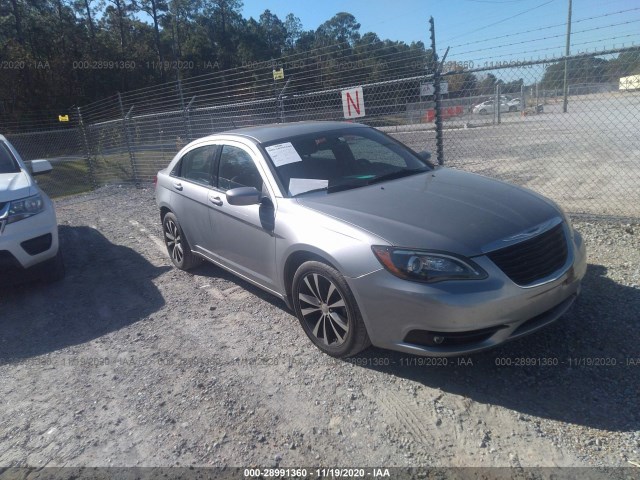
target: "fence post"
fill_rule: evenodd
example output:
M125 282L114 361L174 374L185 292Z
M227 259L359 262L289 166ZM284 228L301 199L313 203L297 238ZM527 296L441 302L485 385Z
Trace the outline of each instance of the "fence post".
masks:
M177 80L177 90L180 102L180 104L185 120L189 119L190 117L187 112L188 107L185 104L184 96L181 81L179 77ZM191 142L191 135L192 135L190 122L184 122L185 130L185 136L188 138L185 144ZM192 105L190 101L189 106ZM194 97L192 101L196 98Z
M120 92L118 92L118 99L121 113L122 117L122 121L123 131L128 152L132 169L133 180L136 185L140 182L139 181L134 153L132 149L130 137L129 138L128 120L133 109L133 105L125 116L123 104Z
M87 136L86 129L84 124L82 115L80 107L77 107L78 120L80 132L83 140L83 144L85 152L85 159L88 169L88 176L91 187L93 189L97 188L97 183L91 154L90 145Z
M429 19L432 56L432 63L434 70L433 79L434 77L435 114L436 142L437 161L439 165L444 165L443 133L440 86L440 74L438 60L436 50L435 29L433 16Z
M497 121L498 126L501 122L501 115L500 108L501 104L500 100L501 92L501 84L497 82L495 92L494 122L495 124L497 119Z
M278 105L280 117L280 123L285 123L285 115L284 100L283 96L285 91L290 83L291 77L288 77L286 82L284 86L278 95L277 100L278 98Z
M183 110L185 118L185 121L187 129L187 138L188 142L192 141L193 139L192 127L190 113L191 106L195 100L196 96L193 96L187 106Z

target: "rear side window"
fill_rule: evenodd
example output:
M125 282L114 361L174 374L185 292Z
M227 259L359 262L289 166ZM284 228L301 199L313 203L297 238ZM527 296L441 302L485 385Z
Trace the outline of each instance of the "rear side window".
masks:
M0 141L0 174L9 173L17 173L21 171L17 163L14 159L11 153L5 143Z
M182 158L177 166L172 173L173 175L198 183L209 186L213 184L213 162L215 157L216 145L207 146L196 148L186 153Z

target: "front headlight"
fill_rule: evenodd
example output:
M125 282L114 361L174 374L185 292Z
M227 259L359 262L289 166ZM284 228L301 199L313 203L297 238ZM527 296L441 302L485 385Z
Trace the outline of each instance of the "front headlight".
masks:
M13 223L40 213L44 210L45 205L41 195L39 194L19 200L11 201L7 214L7 223Z
M433 252L386 246L372 246L373 252L382 265L391 273L403 279L432 283L447 280L477 280L487 278L487 273L472 261L450 254L439 252Z

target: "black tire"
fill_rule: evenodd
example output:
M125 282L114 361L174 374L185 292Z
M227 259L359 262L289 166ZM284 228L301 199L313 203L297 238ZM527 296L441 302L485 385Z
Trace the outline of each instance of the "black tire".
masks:
M176 217L173 213L169 212L164 216L162 224L164 241L172 263L179 269L187 271L201 264L201 259L193 254L188 243L186 238Z
M309 261L302 264L295 273L292 286L292 297L294 309L304 331L314 344L322 351L334 357L344 357L353 356L371 345L367 332L355 299L348 285L340 273L332 267L317 261Z
M510 106L509 108L509 112L513 112L517 111L517 107L513 106Z
M489 113L484 109L483 109L479 111L479 114L482 115L486 115Z
M41 279L48 283L51 283L62 280L65 276L66 271L65 267L62 253L59 248L55 257L45 262L40 266L41 272Z

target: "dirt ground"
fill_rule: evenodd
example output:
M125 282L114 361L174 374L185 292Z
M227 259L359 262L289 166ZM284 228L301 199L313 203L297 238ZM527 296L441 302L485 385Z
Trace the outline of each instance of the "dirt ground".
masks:
M191 274L172 268L164 248L152 189L109 188L56 202L63 248L68 276L60 283L24 285L0 292L0 399L0 467L87 466L513 466L625 466L640 462L640 225L577 221L589 250L589 266L581 298L567 315L548 329L483 354L437 361L372 348L349 360L335 360L314 348L284 303L207 263Z

